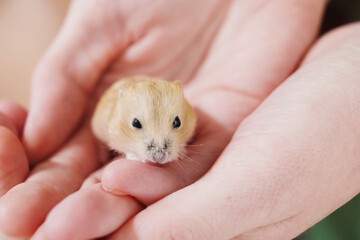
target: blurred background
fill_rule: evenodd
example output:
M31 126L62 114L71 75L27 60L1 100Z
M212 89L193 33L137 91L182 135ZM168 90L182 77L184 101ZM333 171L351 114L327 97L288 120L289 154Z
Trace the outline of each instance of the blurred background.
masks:
M51 42L59 28L65 15L70 0L0 0L0 97L15 100L28 107L29 90L30 84L29 80L36 63Z
M62 23L70 0L0 0L0 98L9 98L17 101L28 107L29 89L30 85L29 81L33 69L41 56L51 42ZM360 195L297 238L295 240L353 240L360 239ZM360 19L360 0L330 0L325 14L322 28L320 34L324 33L331 29L343 24L355 21Z

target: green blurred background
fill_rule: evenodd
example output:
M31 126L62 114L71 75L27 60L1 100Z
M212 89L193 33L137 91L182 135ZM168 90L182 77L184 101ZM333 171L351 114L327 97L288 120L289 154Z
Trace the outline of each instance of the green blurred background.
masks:
M360 195L356 196L356 197L310 229L297 238L295 240L360 240ZM348 23L360 20L360 0L330 0L327 10L325 14L321 33L324 33L338 26Z

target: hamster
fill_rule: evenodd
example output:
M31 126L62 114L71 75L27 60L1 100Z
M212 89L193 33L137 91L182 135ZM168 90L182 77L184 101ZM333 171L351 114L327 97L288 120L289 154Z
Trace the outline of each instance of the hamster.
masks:
M180 82L169 82L154 78L143 76L137 76L119 80L112 85L105 92L100 99L95 109L91 122L92 130L97 139L109 146L109 148L119 152L124 153L127 159L136 160L158 164L164 164L172 161L178 158L180 152L184 150L186 142L190 140L194 132L196 125L196 115L193 109L184 97L183 91Z

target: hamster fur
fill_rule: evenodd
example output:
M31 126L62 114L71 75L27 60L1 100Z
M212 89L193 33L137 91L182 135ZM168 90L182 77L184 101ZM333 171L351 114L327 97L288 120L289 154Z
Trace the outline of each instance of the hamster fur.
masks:
M103 94L95 109L91 123L92 130L95 136L102 142L108 145L109 148L125 154L126 158L134 160L163 164L170 162L178 158L179 152L183 150L187 141L189 141L193 134L196 126L196 116L194 111L184 97L182 88L180 82L169 82L144 76L135 76L117 81Z

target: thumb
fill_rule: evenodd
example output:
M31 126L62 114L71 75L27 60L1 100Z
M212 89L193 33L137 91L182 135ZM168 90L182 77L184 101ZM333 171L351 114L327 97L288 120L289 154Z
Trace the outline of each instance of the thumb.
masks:
M272 159L257 148L259 140L262 144L260 137L252 138L241 137L241 126L237 133L210 171L195 183L188 186L169 195L148 207L133 218L110 237L111 240L124 239L230 239L240 233L247 232L260 226L269 225L290 213L285 211L281 216L270 214L274 203L272 194L278 190L278 173L277 168L273 166ZM273 140L268 138L269 143Z
M197 182L168 196L156 203L149 206L132 219L117 232L110 237L111 240L124 239L229 239L237 235L241 232L246 232L258 226L258 224L266 224L262 218L255 209L259 207L252 204L256 199L248 196L257 196L260 198L265 198L259 194L253 194L251 190L258 189L256 178L257 174L250 170L245 165L242 169L236 168L237 173L229 172L223 164L217 164L213 169ZM229 148L232 148L231 144L223 154L220 160L225 162L234 157ZM240 221L245 218L248 221ZM239 187L242 191L237 190Z
M78 0L73 3L61 30L51 46L39 63L33 75L29 113L23 136L23 143L33 164L46 157L60 145L64 142L80 121L84 113L89 97L102 73L114 58L125 45L119 36L123 29L115 20L115 11L108 2L100 5L93 4L97 1L86 1Z

